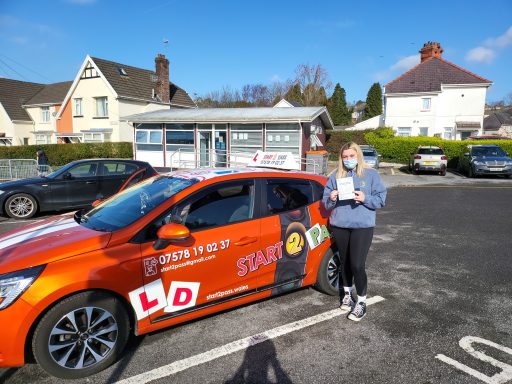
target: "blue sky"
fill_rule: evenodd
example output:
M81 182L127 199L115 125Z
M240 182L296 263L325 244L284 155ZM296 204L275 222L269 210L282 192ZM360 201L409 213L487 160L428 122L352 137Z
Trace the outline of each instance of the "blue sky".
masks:
M170 80L182 87L192 96L220 90L225 86L240 90L244 84L270 84L275 80L283 81L293 77L298 64L320 64L326 69L333 84L339 83L345 88L348 102L364 100L372 83L378 81L383 86L419 62L419 50L427 40L440 42L444 50L443 58L494 82L486 94L489 102L503 99L512 94L512 0L376 1L301 1L170 0L123 1L103 0L0 0L0 76L20 80L45 83L73 80L87 54L141 68L154 69L154 59L157 53L163 53L170 59Z

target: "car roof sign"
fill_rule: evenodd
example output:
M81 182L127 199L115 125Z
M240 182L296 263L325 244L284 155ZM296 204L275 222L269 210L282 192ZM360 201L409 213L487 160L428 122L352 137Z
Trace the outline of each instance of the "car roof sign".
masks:
M258 167L279 169L288 170L299 170L300 167L296 160L291 152L265 152L258 150L251 159L248 166L253 167Z

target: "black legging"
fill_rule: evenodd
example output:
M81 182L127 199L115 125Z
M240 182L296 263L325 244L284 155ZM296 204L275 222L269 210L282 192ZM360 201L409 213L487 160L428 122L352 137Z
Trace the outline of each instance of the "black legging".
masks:
M331 226L339 252L341 267L340 273L341 277L341 281L344 287L351 287L354 280L358 296L366 296L367 288L367 277L365 269L365 265L369 249L372 242L374 228L342 228ZM343 293L341 288L340 293Z

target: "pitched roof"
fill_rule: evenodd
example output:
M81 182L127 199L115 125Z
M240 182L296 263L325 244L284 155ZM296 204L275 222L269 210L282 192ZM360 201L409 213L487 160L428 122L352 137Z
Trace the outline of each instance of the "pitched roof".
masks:
M441 58L431 57L417 65L397 78L385 85L385 93L405 93L428 92L437 92L441 91L441 85L450 84L490 84L491 81L481 77Z
M164 109L121 117L123 120L138 123L157 123L170 122L193 123L260 123L297 122L311 122L318 117L320 117L327 129L331 129L333 124L326 107L299 107L287 108L260 107L256 108L206 108L184 109Z
M65 82L57 83L45 85L43 89L33 96L28 102L24 103L25 106L29 105L54 104L61 104L63 101L69 89L72 84L72 81Z
M27 121L31 121L31 118L27 112L22 106L24 104L45 87L45 85L41 84L3 78L0 78L0 102L11 120Z
M94 62L118 95L121 97L134 98L154 102L153 91L156 87L156 72L139 68L98 58L90 57ZM196 108L195 104L186 91L170 81L170 104L175 106Z
M510 111L497 112L490 115L484 118L483 125L484 130L495 130L499 129L503 125L512 125L512 110L508 110Z

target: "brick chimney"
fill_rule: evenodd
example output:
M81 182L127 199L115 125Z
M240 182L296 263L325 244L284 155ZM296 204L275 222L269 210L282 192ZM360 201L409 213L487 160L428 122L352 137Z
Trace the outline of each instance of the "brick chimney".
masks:
M442 54L443 50L441 47L440 43L436 42L429 41L424 44L422 49L418 52L421 54L421 62L425 62L424 61L431 57L436 57L440 59L442 58Z
M159 53L155 59L156 74L157 78L156 87L156 95L161 102L168 103L170 102L170 97L169 74L169 60L165 58L165 55Z

